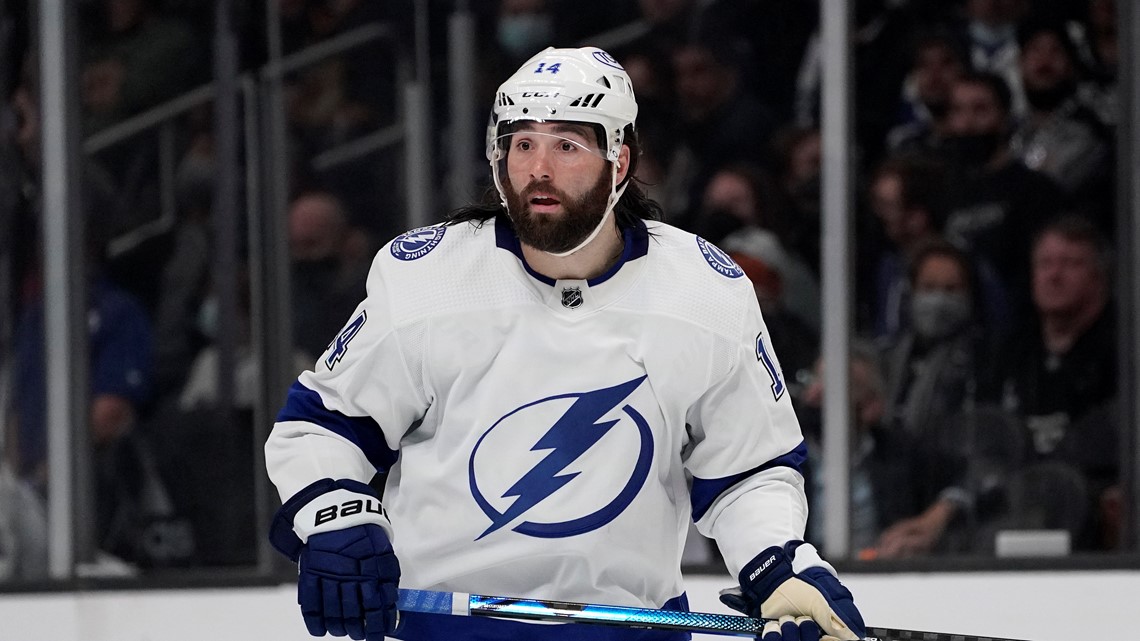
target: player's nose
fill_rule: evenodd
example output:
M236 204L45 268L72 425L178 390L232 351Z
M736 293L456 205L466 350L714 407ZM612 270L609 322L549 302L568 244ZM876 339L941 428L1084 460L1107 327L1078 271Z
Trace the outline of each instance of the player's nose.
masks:
M534 179L548 179L552 177L554 159L551 150L541 146L530 156L531 163L530 166L530 176Z

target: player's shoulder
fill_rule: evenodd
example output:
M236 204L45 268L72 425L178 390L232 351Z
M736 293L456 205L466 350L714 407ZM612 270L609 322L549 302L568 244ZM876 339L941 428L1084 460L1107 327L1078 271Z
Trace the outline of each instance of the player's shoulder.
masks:
M650 242L649 254L654 258L654 273L666 274L676 283L690 283L695 287L734 290L744 289L751 291L743 271L727 253L713 243L699 236L666 223L652 222L646 224Z
M442 273L454 274L456 269L462 268L464 263L478 258L481 237L494 234L484 228L483 224L463 222L454 224L440 223L411 229L395 236L378 251L373 261L373 271L385 276L403 279L435 278Z
M664 223L648 223L647 228L649 235L648 265L640 288L631 298L636 306L648 312L679 318L723 336L735 337L748 314L746 310L755 305L755 291L741 269L726 252L701 237Z
M408 320L461 311L473 305L495 305L501 298L507 282L498 263L494 220L437 224L413 229L398 235L378 251L373 261L368 283L369 296L381 295L387 299L394 318Z

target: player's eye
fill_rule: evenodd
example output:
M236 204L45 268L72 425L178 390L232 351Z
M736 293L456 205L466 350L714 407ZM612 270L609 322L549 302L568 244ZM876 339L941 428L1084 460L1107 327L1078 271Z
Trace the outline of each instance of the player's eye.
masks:
M565 140L560 143L559 147L559 151L566 152L571 152L577 150L577 145L570 141Z
M521 139L516 142L515 148L521 151L528 151L532 149L532 145L530 141L525 139Z

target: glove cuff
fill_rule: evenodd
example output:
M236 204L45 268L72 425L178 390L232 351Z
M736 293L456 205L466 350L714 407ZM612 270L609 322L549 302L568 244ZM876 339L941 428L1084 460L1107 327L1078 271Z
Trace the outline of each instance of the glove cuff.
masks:
M779 585L793 576L801 574L808 569L815 567L821 568L834 577L837 573L830 564L823 560L818 551L812 544L799 540L792 540L781 546L772 546L766 549L744 566L740 572L738 577L742 592L757 604L762 603L767 600Z
M392 534L391 525L374 490L366 484L350 479L335 480L326 478L315 482L304 488L284 503L274 516L269 536L272 546L296 563L303 546L311 535L322 532L337 530L368 523L379 525L391 539Z
M779 585L793 576L792 565L785 550L779 546L770 546L746 564L741 570L738 577L741 590L751 603L758 605L766 600Z
M823 559L814 545L801 541L792 541L785 544L784 549L791 561L793 572L798 575L810 568L817 567L822 568L833 576L837 578L838 574L832 565Z

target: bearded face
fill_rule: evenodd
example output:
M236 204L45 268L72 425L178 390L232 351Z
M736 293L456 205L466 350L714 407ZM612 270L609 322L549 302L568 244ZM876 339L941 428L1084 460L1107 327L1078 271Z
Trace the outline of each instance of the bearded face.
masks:
M551 253L566 252L582 243L598 226L602 221L611 191L609 167L606 163L592 185L583 193L571 194L555 187L551 181L533 180L520 190L515 188L508 177L504 176L504 188L510 217L520 241L536 249ZM561 211L550 212L551 206L559 206ZM536 211L537 207L545 211Z

